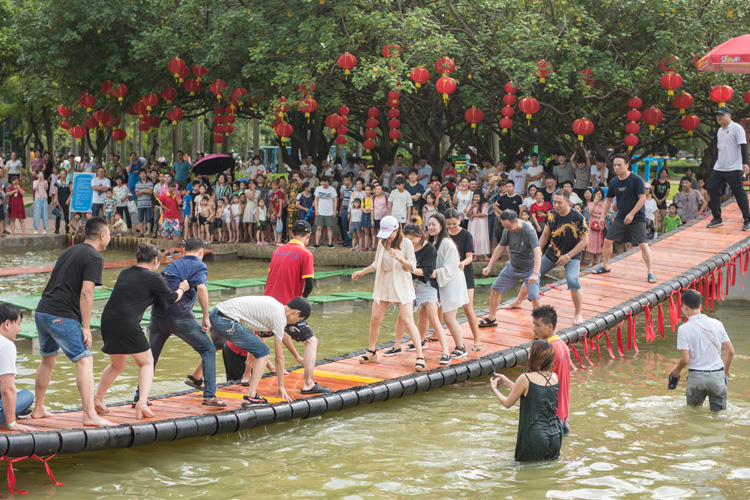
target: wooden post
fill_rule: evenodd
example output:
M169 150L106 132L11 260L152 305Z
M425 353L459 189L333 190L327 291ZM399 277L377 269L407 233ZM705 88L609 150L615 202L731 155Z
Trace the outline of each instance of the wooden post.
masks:
M253 134L253 155L260 155L260 123L258 118L252 118Z
M362 157L363 153L363 146L361 142L357 141L356 144L356 156L358 157ZM363 135L363 128L360 126L358 131L360 135Z
M177 151L183 149L183 134L182 121L178 121L176 125L173 128L174 132L173 145L173 158Z
M498 161L500 154L499 136L493 130L492 135L491 143L492 147L493 165Z

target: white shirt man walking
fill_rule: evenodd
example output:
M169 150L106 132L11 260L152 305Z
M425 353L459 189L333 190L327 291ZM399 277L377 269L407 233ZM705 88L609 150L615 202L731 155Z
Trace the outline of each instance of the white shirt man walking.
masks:
M711 412L726 409L727 387L730 368L734 355L734 348L722 323L701 313L701 294L694 290L686 290L681 296L682 311L689 320L678 328L677 347L681 352L680 361L670 374L669 389L675 389L682 370L687 366L689 370L686 393L688 406L701 406L708 396ZM721 349L726 350L726 356L722 363Z

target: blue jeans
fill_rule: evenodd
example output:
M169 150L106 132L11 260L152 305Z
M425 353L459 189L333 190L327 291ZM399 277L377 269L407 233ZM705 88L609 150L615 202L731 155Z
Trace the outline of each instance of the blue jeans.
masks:
M71 361L76 362L85 357L92 356L91 352L84 344L81 324L75 319L65 318L36 311L34 315L35 323L37 329L40 348L40 353L43 357L56 356L62 350Z
M563 267L565 268L567 285L568 290L579 290L581 287L579 281L580 267L581 259L572 259ZM557 266L555 261L551 260L545 253L542 257L541 267L539 274L540 278Z
M46 230L49 225L48 203L46 198L39 197L34 200L33 207L33 226L36 231L39 227L40 218L43 223L42 227Z
M27 390L22 390L16 393L16 403L15 416L17 416L21 413L29 409L32 405L34 401L34 395L31 391ZM5 423L6 419L2 406L2 402L0 399L0 422Z
M341 227L340 225L341 230L342 240L345 246L351 246L352 241L348 234L349 230L349 214L348 209L344 209L341 213Z
M241 349L245 350L257 359L265 357L270 354L270 349L262 340L251 331L247 329L237 321L221 316L215 307L209 315L212 327L212 332L226 341L229 341Z
M94 203L92 203L92 217L94 217L99 216L103 209L104 204Z
M214 398L216 391L216 349L208 334L203 332L200 325L195 318L175 319L160 318L152 316L149 327L149 341L154 360L154 366L156 366L161 352L170 335L174 335L181 339L201 355L204 385L203 395L204 399ZM134 400L138 402L139 394L137 390Z
M491 206L487 219L488 223L488 229L490 246L493 247L493 240L495 225L496 218L493 210Z

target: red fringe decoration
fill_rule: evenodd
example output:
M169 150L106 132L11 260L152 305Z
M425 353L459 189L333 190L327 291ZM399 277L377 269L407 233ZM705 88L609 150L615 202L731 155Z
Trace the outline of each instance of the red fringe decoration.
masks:
M669 308L670 330L674 332L679 319L679 315L678 310L675 303L674 295L679 292L673 291L669 297Z

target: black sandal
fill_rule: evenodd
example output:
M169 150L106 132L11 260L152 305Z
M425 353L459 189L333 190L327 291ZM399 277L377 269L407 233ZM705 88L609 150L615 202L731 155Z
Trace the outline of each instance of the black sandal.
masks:
M207 399L203 399L202 405L208 406L219 407L226 407L226 403L220 399L216 397L215 397Z
M203 379L197 379L191 375L187 375L187 379L184 383L189 386L198 390L203 390Z
M478 327L481 328L497 327L497 322L496 320L485 317L478 323Z
M420 372L424 371L426 367L426 359L423 357L417 357L416 359L417 361L415 365L415 371ZM422 362L418 361L422 359Z
M131 404L131 408L135 409L137 401L132 401ZM149 398L147 401L147 406L152 406L153 404L151 399Z
M406 351L416 351L416 347L414 343L409 343L406 349ZM427 344L427 339L426 339L421 342L421 346L423 349L426 348Z
M377 361L377 351L367 349L366 351L371 354L371 356L366 354L361 357L359 361L361 364L376 363Z

